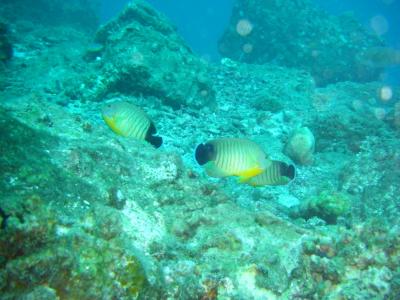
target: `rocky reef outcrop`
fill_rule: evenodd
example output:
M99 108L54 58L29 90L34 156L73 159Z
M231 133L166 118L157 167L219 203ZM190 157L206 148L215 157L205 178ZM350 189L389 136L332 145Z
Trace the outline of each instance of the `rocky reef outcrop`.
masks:
M93 75L84 79L83 89L70 92L86 98L100 100L108 94L117 92L131 95L156 96L164 103L178 109L181 105L198 108L215 104L215 94L212 88L209 76L210 67L207 62L194 55L169 21L158 12L142 1L135 1L128 5L124 11L115 19L101 27L96 34L95 43L103 46L104 50L98 53L98 61L93 63Z
M349 299L397 299L400 289L399 208L399 90L391 87L392 98L382 97L382 90L388 88L377 82L366 84L346 82L318 89L309 73L272 64L254 65L226 59L206 71L211 89L215 91L215 100L197 106L180 98L163 98L166 94L163 61L143 69L158 75L145 81L131 83L143 68L135 62L131 66L117 60L126 57L124 37L134 44L136 36L143 55L154 55L154 61L168 54L166 36L177 43L173 28L160 20L155 11L137 2L138 6L130 7L118 18L99 30L95 44L89 44L93 35L77 31L75 27L35 26L33 31L24 32L18 24L12 36L18 54L6 65L5 79L0 93L0 299L9 299ZM287 186L254 188L231 179L209 178L195 162L193 153L198 143L222 136L246 137L259 143L271 158L291 162L283 150L295 129L306 127L315 135L315 150L312 155L312 164L296 164L296 178ZM155 123L164 143L158 150L146 143L116 135L102 120L101 110L110 97L140 106ZM103 94L92 93L97 80L120 65ZM162 56L152 51L145 33L160 39ZM197 58L187 50L176 61L187 56ZM190 69L185 67L180 76Z
M366 31L351 15L335 16L329 15L318 9L308 0L295 1L287 0L236 0L229 25L219 42L219 50L222 55L241 62L261 64L271 62L284 66L305 70L311 73L318 85L322 85L342 81L371 81L377 78L380 70L362 63L359 58L366 49L383 45L380 40Z
M10 41L9 34L9 30L7 24L0 22L0 62L9 60L12 56L13 54L13 50L12 45Z

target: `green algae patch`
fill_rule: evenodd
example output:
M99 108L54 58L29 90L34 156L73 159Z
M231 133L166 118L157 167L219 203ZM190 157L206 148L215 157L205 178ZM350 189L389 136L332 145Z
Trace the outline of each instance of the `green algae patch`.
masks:
M350 198L345 194L340 192L325 190L316 195L309 198L303 203L298 206L291 212L294 217L303 217L301 218L309 219L313 217L317 217L325 221L329 224L335 224L339 216L344 216L349 213L350 209Z
M91 234L87 224L89 216L82 217L82 224L75 220L74 225L62 225L56 216L55 212L45 206L38 196L28 200L29 206L17 216L8 217L7 225L2 231L0 239L0 276L3 280L0 289L1 294L10 298L23 298L30 294L31 290L42 289L44 285L53 292L59 299L135 299L142 295L147 289L148 283L145 271L138 251L132 248L122 234L117 238L105 240L101 230L95 231ZM114 227L119 224L109 224Z
M122 273L117 276L119 282L123 288L127 291L129 295L138 296L143 288L147 283L146 277L142 266L136 257L132 256L126 262L125 267Z
M134 299L142 295L148 285L147 277L142 264L142 255L131 243L129 238L122 232L117 211L107 206L93 203L102 199L97 189L69 170L57 164L50 154L61 144L60 140L44 131L32 128L22 123L5 111L0 109L0 133L2 137L0 141L0 167L2 171L0 178L0 207L1 211L0 252L0 294L6 298L26 298L38 299L38 295L49 295L49 299Z
M39 196L45 204L54 203L57 207L66 206L70 206L71 203L78 200L81 205L84 200L91 202L101 198L97 190L88 184L82 179L71 173L68 169L56 164L54 159L51 154L60 145L60 140L45 131L39 130L22 123L16 118L3 109L0 109L0 134L2 138L0 140L0 168L2 171L0 175L0 197L9 201L3 201L0 206L6 213L19 209L25 200L33 195Z

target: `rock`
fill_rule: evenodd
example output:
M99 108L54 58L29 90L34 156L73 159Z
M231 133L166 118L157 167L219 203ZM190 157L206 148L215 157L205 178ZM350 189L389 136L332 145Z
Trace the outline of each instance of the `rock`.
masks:
M101 58L101 56L104 50L104 45L97 43L93 42L86 48L86 52L84 55L84 59L88 61L92 61Z
M311 1L307 0L296 1L286 0L237 0L234 6L229 26L219 41L219 50L221 55L243 62L261 64L272 62L284 66L305 70L311 73L319 86L340 81L371 81L378 78L380 70L361 63L356 59L365 49L382 45L381 40L369 33L350 15L336 16L331 16L314 7Z
M400 192L400 188L397 183L400 179L398 164L400 153L400 144L397 137L387 137L383 136L370 136L361 144L360 151L349 160L341 170L339 180L339 185L340 189L353 195L358 196L360 200L354 203L352 211L353 217L359 220L365 220L374 216L382 222L390 224L397 224L400 216L400 212L398 209L397 196Z
M0 62L2 61L6 61L12 58L13 54L13 50L10 40L9 42L8 32L8 28L6 24L0 22Z
M325 88L316 89L315 93L312 98L313 111L309 113L313 114L312 120L308 123L314 134L317 140L316 149L319 152L329 152L348 153L352 155L359 152L362 142L369 136L376 136L382 139L391 139L392 130L389 128L394 120L390 120L386 115L385 110L381 111L381 101L379 94L383 86L382 83L374 82L363 84L351 82L344 82L331 85ZM400 101L398 90L393 88L393 93L392 104ZM379 112L383 112L381 117ZM388 110L388 115L391 110Z
M95 42L104 46L104 53L100 62L100 70L93 70L93 75L84 80L84 89L80 90L88 99L100 100L110 93L117 92L139 96L155 96L159 98L166 104L176 108L183 106L189 106L199 108L214 104L215 97L208 74L210 69L206 62L195 56L189 48L177 34L173 26L162 16L142 1L135 1L129 5L118 17L101 27L96 34ZM89 87L89 93L85 92Z
M313 155L315 147L315 139L313 134L308 127L302 127L297 129L292 132L287 143L284 151L286 155L287 155L294 161L302 165L311 164L313 161Z
M325 221L329 224L335 224L339 216L343 216L349 213L350 205L350 200L347 195L337 192L333 192L326 190L324 190L316 196L310 198L305 201L298 206L293 208L292 215L296 217L302 217L306 219L310 219L313 217L317 217Z
M25 300L35 300L39 299L48 300L56 300L60 299L57 295L57 294L56 290L44 285L35 288L30 292L24 295L21 295L20 299Z

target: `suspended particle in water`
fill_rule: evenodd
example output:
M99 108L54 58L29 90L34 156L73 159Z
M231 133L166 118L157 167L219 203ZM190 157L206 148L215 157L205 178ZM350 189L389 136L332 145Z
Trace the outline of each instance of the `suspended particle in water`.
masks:
M357 112L361 112L363 110L363 106L364 106L362 101L357 99L352 101L352 105L353 109Z
M383 108L378 107L374 108L373 112L375 116L378 120L383 120L385 117L386 116L386 112L384 108Z
M389 24L385 17L381 15L377 15L373 17L372 17L370 21L370 25L373 31L378 35L382 35L386 33L387 32L389 28Z
M144 57L142 53L138 51L134 51L131 56L131 61L133 65L141 65L143 63Z
M245 43L242 47L243 52L247 54L250 54L253 50L253 45L250 43Z
M383 102L387 102L387 101L391 100L392 96L393 96L393 92L391 88L392 87L387 86L383 86L379 91L379 97Z
M311 54L313 58L314 57L315 58L319 56L320 55L320 51L316 50L312 50Z
M249 20L245 19L240 19L242 20L239 20L236 26L236 30L238 34L242 36L246 36L250 34L252 31L253 30L253 26Z
M200 92L200 95L203 97L207 97L208 95L208 91L204 89L203 88Z

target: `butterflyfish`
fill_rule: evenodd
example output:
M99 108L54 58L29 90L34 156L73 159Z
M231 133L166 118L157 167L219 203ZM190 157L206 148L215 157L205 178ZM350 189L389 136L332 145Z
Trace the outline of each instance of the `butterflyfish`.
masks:
M294 165L289 165L283 162L274 160L262 173L249 179L244 183L254 186L264 186L268 185L270 186L285 185L294 179L295 175L295 169Z
M154 135L157 133L155 125L141 108L129 102L121 101L123 102L114 102L105 106L102 111L102 116L105 122L115 133L119 135L149 142L152 145L157 148L161 146L163 141L161 137Z
M205 171L209 176L218 178L232 176L238 176L240 182L245 182L251 178L262 173L268 166L271 162L267 159L266 155L260 146L254 142L246 139L236 138L222 138L209 141L198 145L195 152L195 158L199 165L204 165Z

